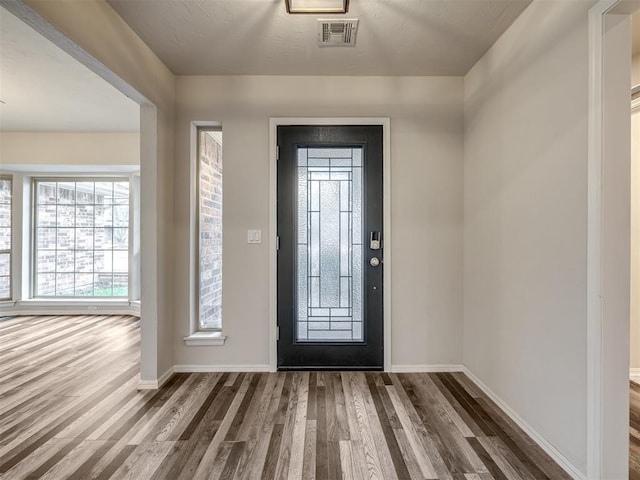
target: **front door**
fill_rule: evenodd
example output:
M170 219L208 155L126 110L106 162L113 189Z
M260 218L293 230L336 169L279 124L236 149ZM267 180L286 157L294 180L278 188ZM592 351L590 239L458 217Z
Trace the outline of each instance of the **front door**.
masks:
M379 370L383 368L383 126L278 126L277 208L278 250L278 369L348 369Z

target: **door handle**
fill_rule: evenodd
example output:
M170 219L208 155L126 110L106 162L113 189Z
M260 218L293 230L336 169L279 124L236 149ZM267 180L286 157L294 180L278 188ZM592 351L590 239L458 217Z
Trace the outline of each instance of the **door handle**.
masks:
M380 259L377 257L372 257L370 260L370 265L373 267L375 267L379 266L380 262Z

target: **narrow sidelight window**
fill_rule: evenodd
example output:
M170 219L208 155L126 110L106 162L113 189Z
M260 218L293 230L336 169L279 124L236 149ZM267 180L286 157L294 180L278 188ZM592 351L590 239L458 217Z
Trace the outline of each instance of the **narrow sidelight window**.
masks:
M67 178L63 179L35 179L33 185L34 192L33 297L129 297L129 212L130 184L128 179L102 178L98 179Z
M0 300L11 300L11 258L12 236L12 181L11 177L0 177Z
M199 330L220 330L222 326L222 186L222 133L220 129L200 128L198 132L197 190L198 234L198 287Z

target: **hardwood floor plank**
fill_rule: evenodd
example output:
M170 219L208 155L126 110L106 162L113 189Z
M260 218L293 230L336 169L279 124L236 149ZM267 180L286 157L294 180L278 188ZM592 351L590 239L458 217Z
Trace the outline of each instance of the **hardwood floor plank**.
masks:
M175 375L158 391L137 391L139 368L139 320L125 316L45 316L26 316L0 320L0 476L7 480L31 478L86 480L129 479L141 480L268 479L412 479L464 480L569 478L549 457L463 374L396 374L377 372L182 373ZM640 387L631 386L630 432L630 477L640 479L640 463L632 454L640 455Z

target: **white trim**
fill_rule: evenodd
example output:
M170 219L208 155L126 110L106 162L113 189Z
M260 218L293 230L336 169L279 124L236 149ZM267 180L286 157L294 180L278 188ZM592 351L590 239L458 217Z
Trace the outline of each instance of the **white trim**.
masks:
M269 232L268 237L269 253L269 289L270 303L269 356L270 371L277 371L277 344L276 340L277 314L277 257L276 244L277 222L277 162L276 157L277 135L277 126L284 125L383 125L383 198L384 258L384 311L383 315L384 333L384 371L390 371L392 367L391 362L391 270L392 266L391 255L391 152L390 117L348 117L344 118L336 117L299 117L289 118L271 117L269 121L269 157L270 161L269 174Z
M41 301L27 300L26 301L10 302L4 302L0 307L0 315L5 316L28 315L128 315L140 317L140 305L133 302L124 301L120 302L109 302L103 301L97 302L83 301L78 303L66 302Z
M462 366L463 373L472 380L474 384L502 410L513 421L530 437L568 474L574 479L579 480L586 480L584 474L550 443L529 424L521 417L505 402L466 367Z
M463 372L465 367L460 364L436 364L432 365L428 364L426 365L392 365L390 371L393 373L435 373L458 372Z
M199 332L194 332L190 335L182 338L187 346L220 346L224 345L226 338L221 332L217 331L216 332L198 331Z
M640 368L630 368L629 371L629 375L635 377L636 377L640 376Z
M604 106L603 101L604 78L603 55L604 15L614 7L621 0L601 0L589 10L589 64L588 127L588 215L587 238L587 449L587 479L599 479L602 475L603 453L602 420L603 398L603 348L602 261L602 232L603 147L604 126L603 121Z
M184 365L175 365L172 370L176 373L198 373L205 372L203 373L214 372L271 372L270 364L244 365L208 365L186 364Z
M175 372L175 367L170 367L158 380L139 380L137 386L137 390L153 390L161 388L171 377Z

